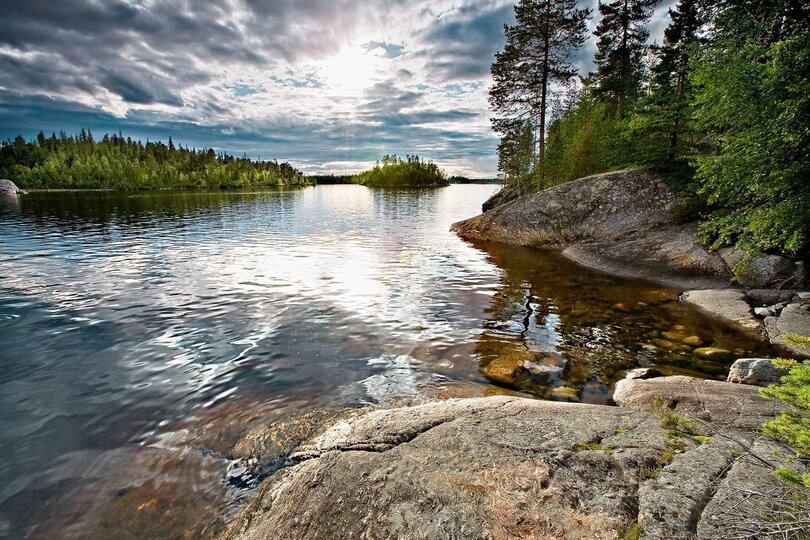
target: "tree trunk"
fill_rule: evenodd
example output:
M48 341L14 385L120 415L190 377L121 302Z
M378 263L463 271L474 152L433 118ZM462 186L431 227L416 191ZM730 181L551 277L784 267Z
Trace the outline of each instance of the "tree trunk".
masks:
M629 53L627 45L629 25L628 0L624 0L622 16L621 20L622 24L622 38L619 87L617 98L617 114L620 119L623 117L628 81L627 70L629 62Z
M544 29L544 47L543 70L541 94L541 103L539 133L539 142L538 164L540 171L540 184L541 190L544 186L545 164L544 162L545 146L546 112L547 103L549 68L549 64L550 6L550 0L546 1L546 15Z

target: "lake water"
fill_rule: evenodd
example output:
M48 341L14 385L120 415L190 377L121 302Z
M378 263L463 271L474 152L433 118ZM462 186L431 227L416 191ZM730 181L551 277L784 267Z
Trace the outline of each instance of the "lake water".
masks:
M612 383L634 366L657 366L664 372L723 378L733 355L763 353L760 345L678 303L678 291L608 276L575 265L552 253L495 245L467 245L448 230L453 222L475 215L496 186L456 185L436 190L387 191L355 186L324 186L286 191L268 190L251 192L33 193L0 205L0 536L130 538L210 535L222 526L222 513L236 507L242 496L226 479L230 447L256 423L283 419L317 408L515 392L542 398L608 403ZM703 345L728 349L731 355L708 358L694 351Z

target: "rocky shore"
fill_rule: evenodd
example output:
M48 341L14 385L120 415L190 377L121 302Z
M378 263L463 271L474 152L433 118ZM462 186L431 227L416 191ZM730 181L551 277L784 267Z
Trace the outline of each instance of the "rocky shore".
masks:
M760 425L778 415L779 404L761 397L758 387L778 382L788 368L765 358L741 358L731 367L727 382L661 374L652 369L635 369L616 384L613 399L617 406L545 401L516 396L452 399L405 407L380 407L330 413L296 423L262 426L236 446L233 454L249 466L281 468L262 483L221 536L222 540L283 539L632 539L667 540L795 537L775 534L781 520L810 515L810 502L805 492L799 497L773 474L777 466L802 467L784 460L785 448L760 434ZM662 181L645 171L625 171L592 177L527 196L516 187L501 192L485 205L485 214L454 225L454 230L470 241L496 241L558 250L582 263L625 275L652 279L687 290L681 300L778 347L794 358L809 357L810 295L800 290L805 282L803 262L766 255L734 273L738 253L710 253L696 242L695 225L674 219L677 198ZM794 530L810 526L810 521L800 517ZM707 355L732 351L703 351Z
M748 261L740 251L729 249L711 253L696 240L697 224L685 220L689 213L674 191L660 178L647 170L627 170L592 176L530 194L523 194L519 189L507 188L485 203L483 214L456 224L452 227L462 238L472 241L491 241L555 250L583 265L624 276L647 279L682 289L726 288L735 285L750 289L765 288L803 288L806 282L804 262L774 255L763 254Z
M777 443L758 436L758 427L777 413L777 404L760 397L755 386L674 376L648 379L629 378L618 383L615 397L618 407L543 401L517 397L455 399L411 407L355 411L296 446L289 454L290 465L261 484L254 499L243 508L220 538L234 540L273 538L298 539L367 538L540 539L644 539L731 538L757 519L768 524L768 502L752 494L772 494L783 488L772 472L781 462Z

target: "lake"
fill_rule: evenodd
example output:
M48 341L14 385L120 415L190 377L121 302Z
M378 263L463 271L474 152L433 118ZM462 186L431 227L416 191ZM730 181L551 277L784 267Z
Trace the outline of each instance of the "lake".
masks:
M0 536L121 538L213 535L256 483L232 483L230 449L253 426L325 407L358 407L371 404L506 393L597 403L609 403L612 384L630 368L654 365L664 372L723 378L733 357L765 352L761 345L677 302L679 292L648 283L617 278L582 268L553 253L499 245L469 245L448 231L452 223L479 213L481 203L498 188L490 185L458 185L432 190L371 190L362 186L336 185L293 190L148 192L40 192L0 202L0 487ZM699 347L722 347L729 355L705 356L695 352Z

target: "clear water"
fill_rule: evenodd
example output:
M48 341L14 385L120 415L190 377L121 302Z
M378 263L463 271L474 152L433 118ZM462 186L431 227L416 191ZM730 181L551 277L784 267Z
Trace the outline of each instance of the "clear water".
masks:
M608 276L576 266L552 253L495 245L470 246L448 231L452 223L476 214L495 186L461 185L433 190L386 191L354 186L322 186L298 190L241 192L36 193L0 202L0 537L199 537L215 533L234 498L224 480L230 447L255 423L284 418L318 407L517 391L542 398L608 403L611 384L627 369L641 365L709 377L723 377L731 360L703 358L681 340L688 337L739 355L761 351L761 346L677 303L677 291Z

